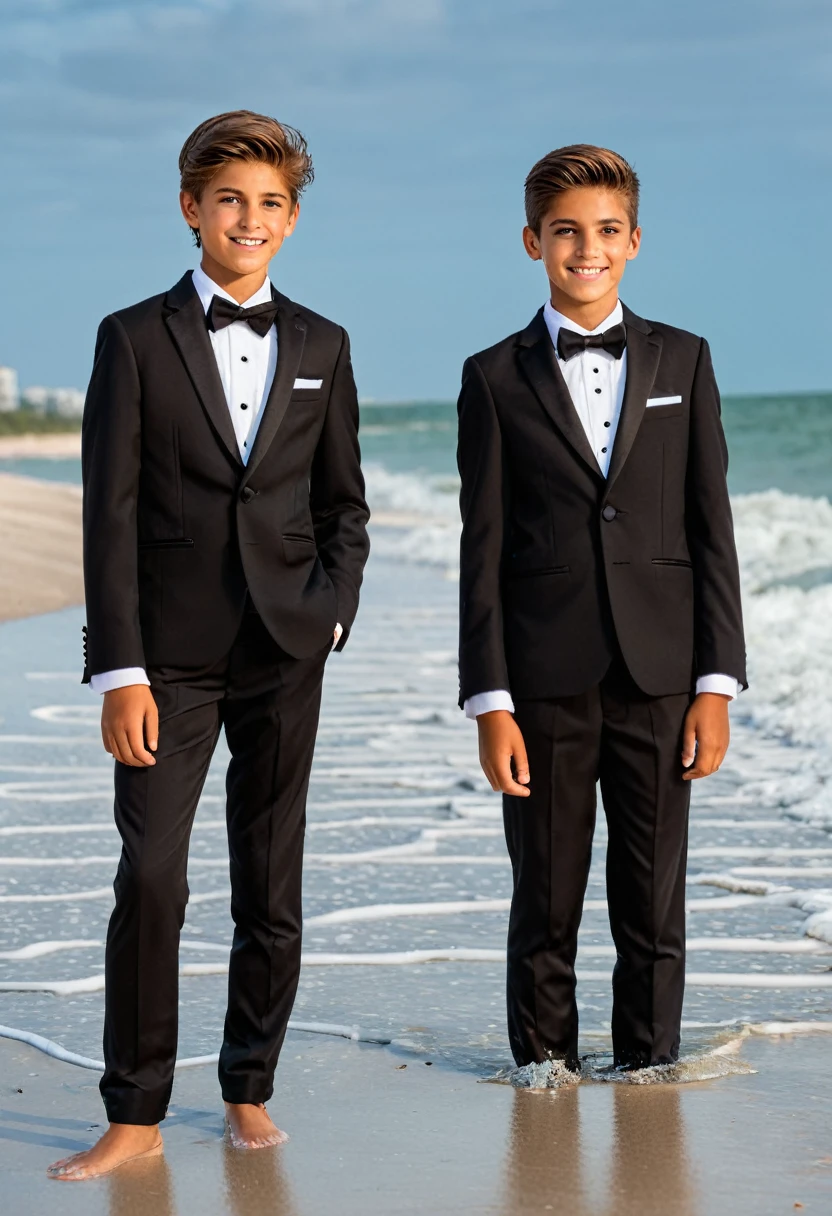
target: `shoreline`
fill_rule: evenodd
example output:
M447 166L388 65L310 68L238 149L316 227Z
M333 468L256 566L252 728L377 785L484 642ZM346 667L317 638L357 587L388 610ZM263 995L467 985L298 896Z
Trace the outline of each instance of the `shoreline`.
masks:
M0 459L21 459L34 458L55 459L80 458L81 450L81 431L37 434L0 435Z

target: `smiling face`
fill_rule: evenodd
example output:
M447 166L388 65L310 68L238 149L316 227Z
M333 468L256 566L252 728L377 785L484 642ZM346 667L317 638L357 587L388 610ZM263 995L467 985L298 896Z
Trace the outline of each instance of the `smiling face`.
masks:
M526 251L533 260L542 260L549 279L553 307L586 329L594 329L612 312L618 299L618 286L628 262L637 256L641 235L640 227L631 231L625 196L600 187L581 187L558 193L543 218L539 234L527 226L523 235Z
M198 199L186 190L180 194L180 203L184 217L192 228L198 228L202 247L202 267L207 275L242 303L258 290L265 280L269 263L294 228L299 214L299 204L293 203L291 192L279 170L264 162L231 161L221 167Z

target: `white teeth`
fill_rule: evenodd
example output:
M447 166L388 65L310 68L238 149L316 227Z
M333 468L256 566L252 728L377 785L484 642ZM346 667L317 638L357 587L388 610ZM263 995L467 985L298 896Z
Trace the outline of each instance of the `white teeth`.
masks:
M258 246L264 244L264 240L257 239L237 238L230 238L236 243L249 247Z
M580 268L574 267L570 269L575 273L584 276L592 276L600 274L604 268Z

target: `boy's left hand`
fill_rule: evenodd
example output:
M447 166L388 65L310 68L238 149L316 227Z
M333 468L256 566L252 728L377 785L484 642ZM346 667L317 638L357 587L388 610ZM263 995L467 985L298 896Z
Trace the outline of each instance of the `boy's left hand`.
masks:
M730 731L728 709L729 697L714 693L701 693L696 696L687 713L683 733L682 749L683 779L687 781L708 776L718 770L728 749L730 738Z

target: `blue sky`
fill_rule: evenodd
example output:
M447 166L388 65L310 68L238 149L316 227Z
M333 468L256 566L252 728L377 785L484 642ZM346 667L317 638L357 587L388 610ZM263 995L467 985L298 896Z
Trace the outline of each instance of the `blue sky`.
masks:
M207 115L237 106L265 111L303 129L318 172L294 236L272 265L278 287L350 329L360 393L367 397L406 399L454 396L464 356L523 326L546 296L541 268L527 260L521 246L523 177L536 158L557 145L581 141L611 145L633 162L643 181L643 252L626 274L623 296L634 310L708 335L723 388L732 392L832 389L829 214L832 191L832 14L828 0L630 0L627 4L570 0L99 0L4 0L0 14L0 250L0 361L19 367L22 383L86 385L97 323L106 312L167 288L194 262L188 233L178 213L176 161L183 138Z

